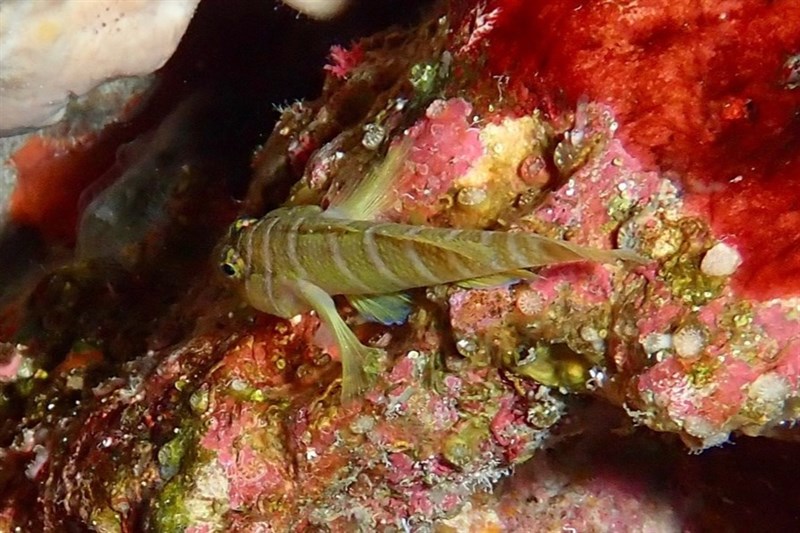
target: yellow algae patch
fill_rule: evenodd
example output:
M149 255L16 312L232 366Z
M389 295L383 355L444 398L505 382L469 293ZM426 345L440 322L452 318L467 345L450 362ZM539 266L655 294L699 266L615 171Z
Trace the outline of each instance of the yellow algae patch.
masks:
M489 124L482 129L480 137L485 153L475 162L470 170L455 181L454 201L455 207L448 215L449 223L455 227L484 228L491 227L502 211L506 209L517 195L531 188L531 184L521 175L521 168L540 158L547 141L547 133L541 121L536 116L526 116L521 118L507 118L498 124Z
M506 118L499 124L490 124L483 128L480 134L480 138L485 148L485 152L465 175L456 180L456 185L461 188L475 187L483 187L497 179L501 180L508 185L510 180L517 181L520 189L523 185L517 176L519 167L525 158L541 151L542 145L545 138L544 129L540 121L531 115L520 118Z

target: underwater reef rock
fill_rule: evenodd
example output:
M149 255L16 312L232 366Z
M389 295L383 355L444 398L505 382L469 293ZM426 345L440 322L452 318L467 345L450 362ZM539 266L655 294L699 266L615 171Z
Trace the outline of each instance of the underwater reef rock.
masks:
M614 3L588 2L579 10L568 0L560 2L491 1L462 13L463 50L475 57L481 44L486 58L484 77L499 76L516 113L534 107L559 110L579 102L601 102L611 116L602 149L535 210L536 223L555 217L561 230L586 235L594 228L656 260L650 269L624 280L625 290L611 294L613 321L590 327L608 334L605 361L615 382L612 386L650 427L679 432L702 447L724 441L730 429L759 433L774 425L797 420L800 347L799 298L800 243L798 235L800 188L800 130L796 117L800 96L797 90L797 55L800 48L800 7L791 2L742 1L720 4L651 2L646 9L627 9ZM573 348L593 332L565 332L562 325L550 340L565 342ZM580 313L582 285L567 278L570 287L560 295ZM543 327L559 328L546 309ZM637 318L624 316L632 303ZM557 278L539 285L558 287ZM628 349L635 337L642 348Z
M437 531L630 530L696 531L764 525L790 530L798 526L796 460L800 406L800 308L798 214L800 6L788 1L741 0L718 4L653 0L644 8L613 2L462 0L432 8L416 26L391 29L332 50L321 97L284 106L274 131L253 156L253 175L242 203L189 172L179 194L159 207L166 233L162 243L146 236L123 267L95 261L64 265L0 311L0 462L0 526L33 530L193 531L433 530ZM484 286L439 285L412 291L413 310L405 325L369 324L343 299L339 311L362 342L384 350L370 365L371 385L361 398L340 402L341 368L332 338L313 313L282 320L253 311L228 290L208 258L234 211L260 217L281 203L329 206L352 190L401 138L410 146L378 220L444 227L533 232L596 249L631 249L643 262L577 263L538 267L535 278ZM728 439L743 441L748 467L739 468ZM746 502L756 502L761 512L748 514ZM180 152L170 164L181 169Z

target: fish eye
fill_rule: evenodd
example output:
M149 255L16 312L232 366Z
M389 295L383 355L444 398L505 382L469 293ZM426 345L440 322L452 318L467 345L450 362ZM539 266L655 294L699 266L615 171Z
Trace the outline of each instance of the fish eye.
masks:
M244 262L234 248L228 247L223 252L219 267L222 273L229 278L239 278L242 276L244 269Z
M222 263L220 267L224 275L228 277L237 277L238 272L235 266L230 263L226 262Z

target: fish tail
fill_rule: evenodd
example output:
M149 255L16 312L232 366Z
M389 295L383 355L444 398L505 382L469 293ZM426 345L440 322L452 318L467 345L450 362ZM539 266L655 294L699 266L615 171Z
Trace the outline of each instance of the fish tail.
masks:
M535 234L522 232L500 233L493 232L493 247L496 252L498 261L511 269L526 268L546 265L580 261L588 261L608 263L620 260L643 262L642 258L630 250L607 250L579 245Z

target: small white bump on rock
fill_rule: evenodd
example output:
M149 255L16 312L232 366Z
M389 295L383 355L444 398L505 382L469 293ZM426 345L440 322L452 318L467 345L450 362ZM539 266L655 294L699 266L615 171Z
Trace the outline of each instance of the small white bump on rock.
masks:
M671 348L673 344L672 335L665 333L650 333L643 339L640 342L646 353L651 354Z
M689 415L683 421L683 428L686 433L701 440L701 445L702 449L718 446L723 444L728 441L729 436L729 432L717 426L707 419L698 415Z
M740 253L733 247L725 243L720 242L707 251L701 262L700 268L703 273L710 276L731 276L741 264L742 260Z
M706 344L706 335L700 328L693 326L686 326L678 330L673 336L673 346L676 353L679 357L686 359L693 359L698 357L702 352Z
M783 404L791 391L791 385L787 378L775 372L768 372L760 376L750 384L748 392L748 397L758 402L770 405Z
M605 345L603 337L597 329L593 327L589 326L583 326L579 331L581 338L585 341L591 344L594 349L598 351L604 351Z

